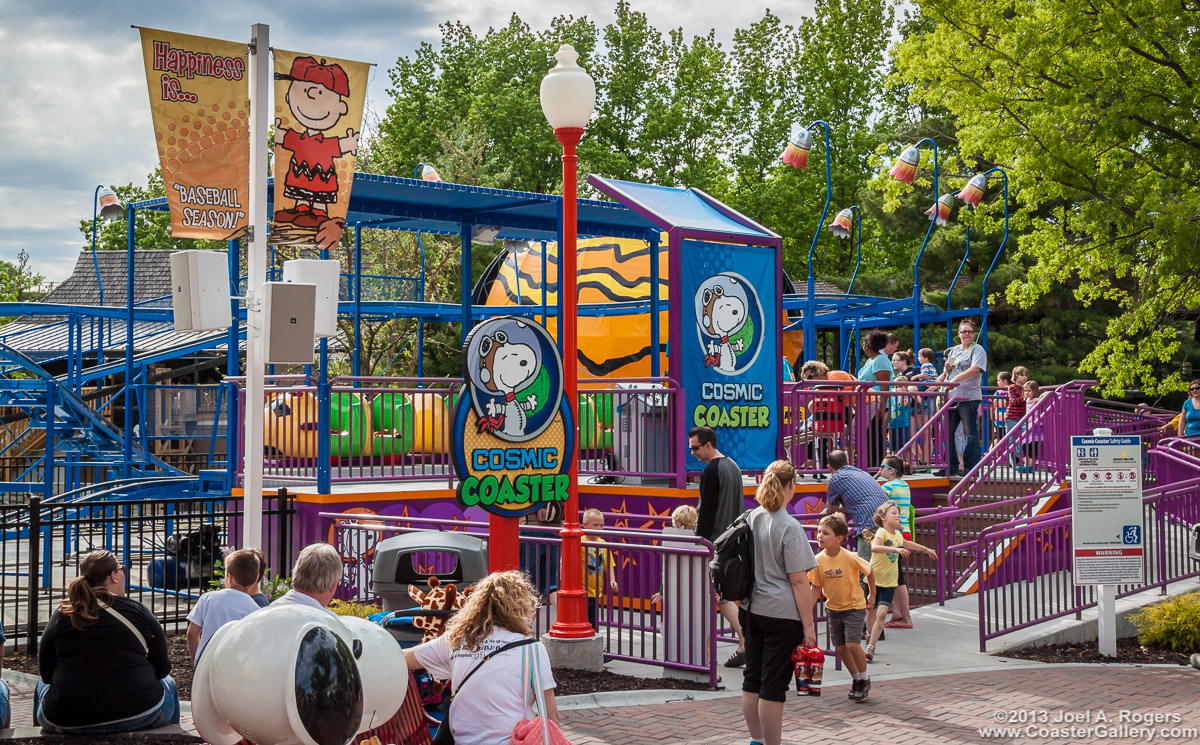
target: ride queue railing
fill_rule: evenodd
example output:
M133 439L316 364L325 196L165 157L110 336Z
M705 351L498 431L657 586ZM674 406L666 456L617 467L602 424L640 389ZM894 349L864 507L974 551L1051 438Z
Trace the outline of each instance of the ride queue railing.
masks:
M986 651L987 641L1039 623L1072 614L1081 619L1082 611L1097 604L1094 586L1074 584L1071 536L1071 513L1069 508L985 528L973 542L978 572L978 613L981 651ZM1200 459L1168 447L1158 447L1146 454L1162 478L1143 494L1143 520L1145 540L1144 581L1117 585L1117 597L1124 597L1156 587L1165 595L1170 583L1200 576L1200 565L1189 559L1187 547L1193 536L1191 526L1200 521Z
M337 378L325 385L304 376L269 376L264 401L264 478L276 482L350 482L445 481L451 486L456 476L452 457L458 439L471 433L459 431L454 415L464 390L462 378ZM674 479L681 464L683 436L676 431L674 412L682 403L683 391L666 378L581 381L577 411L577 438L581 475L593 477L598 483L641 483ZM235 478L241 478L242 430L236 427L230 434L236 456L228 465ZM230 395L240 422L245 413L243 378L228 378L236 388Z
M693 535L669 535L656 531L610 529L601 531L584 531L582 549L603 548L611 552L619 580L615 592L608 584L606 570L596 593L598 633L605 641L605 658L630 661L697 674L716 686L716 613L707 576L707 565L713 554L711 543ZM336 546L343 548L354 547L355 561L348 563L341 595L359 602L373 602L378 599L369 591L373 552L362 549L375 547L384 537L411 532L449 530L469 533L487 541L487 524L480 522L348 513L321 513L320 517L333 521ZM520 540L523 571L527 571L534 587L555 588L560 569L555 562L562 544L556 527L522 526ZM555 610L545 604L535 618L534 633L539 637L550 630ZM436 549L415 554L413 566L433 572L439 560ZM662 591L663 604L653 604L650 596ZM549 561L538 561L539 553L549 557ZM466 578L464 586L479 578Z
M605 641L605 658L652 665L707 677L711 686L717 685L717 642L736 644L738 639L715 606L707 569L714 552L710 543L699 536L659 529L659 524L671 520L668 516L603 513L613 527L600 531L584 531L582 548L604 548L611 552L617 573L617 590L608 587L606 570L597 590L597 632ZM352 513L320 513L320 517L333 523L335 544L347 563L339 596L365 603L380 600L370 590L375 548L387 536L424 531L452 531L469 533L487 541L488 527L484 522ZM558 587L560 539L558 527L523 525L520 537L521 566L535 588ZM413 553L413 568L431 573L444 569L444 554L424 550ZM824 601L815 607L815 622L833 666L840 669L830 642ZM535 618L534 633L539 637L552 626L556 611L544 604ZM811 543L815 543L816 523L802 523ZM662 600L654 602L656 592Z
M915 534L932 533L932 543L940 558L935 563L922 554L913 554L905 564L906 580L911 593L919 597L935 597L939 605L959 593L978 568L971 540L987 528L1060 505L1062 501L1070 499L1070 488L1062 487L1023 496L1010 498L964 507L917 508Z
M1070 465L1070 436L1089 433L1083 407L1084 391L1089 384L1073 382L1056 388L1045 390L1039 399L1029 404L1025 416L1002 437L949 492L949 503L953 506L967 506L968 495L985 494L993 501L1023 497L1034 491L1049 489L1066 478Z
M826 471L829 450L846 450L850 463L868 471L875 471L885 455L896 454L908 464L910 471L945 469L948 455L946 435L946 393L953 385L918 382L877 382L845 380L810 380L784 385L783 441L786 452L801 474L818 474Z

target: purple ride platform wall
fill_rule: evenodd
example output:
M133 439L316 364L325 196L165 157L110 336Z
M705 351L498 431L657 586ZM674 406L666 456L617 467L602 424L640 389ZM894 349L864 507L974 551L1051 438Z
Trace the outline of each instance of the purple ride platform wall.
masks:
M375 543L382 539L374 532L374 539L354 541L343 538L348 532L335 530L334 521L320 513L354 514L345 521L371 522L372 514L412 518L414 527L425 527L432 530L445 529L445 525L421 524L421 519L460 521L485 529L488 515L479 507L464 508L456 501L453 490L439 486L426 490L380 491L325 495L307 491L302 487L294 489L295 517L293 552L313 542L326 541L336 546L346 562L345 589L351 595L368 590ZM588 485L580 486L581 509L596 507L605 513L606 529L657 531L668 524L671 511L682 504L696 505L700 496L696 489ZM815 525L817 516L823 511L827 482L798 483L796 496L788 510L807 524ZM919 478L909 482L915 507L931 507L936 495L947 492L950 483L944 479ZM745 491L745 508L754 508L754 486L746 486ZM639 588L626 585L619 565L617 578L632 596L640 596ZM657 588L647 588L646 597Z

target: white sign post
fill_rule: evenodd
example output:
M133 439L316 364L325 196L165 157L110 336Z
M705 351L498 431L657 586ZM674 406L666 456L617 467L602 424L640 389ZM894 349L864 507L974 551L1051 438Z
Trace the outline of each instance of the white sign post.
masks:
M263 472L265 372L261 342L264 315L261 305L263 291L260 286L266 279L267 259L267 156L268 98L272 77L270 63L269 26L255 23L252 28L253 45L250 64L250 162L249 217L252 234L246 243L248 276L246 291L247 316L243 483L244 520L241 547L263 547ZM232 348L228 354L237 354Z
M1144 581L1144 533L1142 499L1142 452L1140 436L1071 436L1071 457L1073 482L1072 529L1073 569L1075 585L1098 585L1098 633L1100 654L1116 657L1115 587L1119 584L1140 583Z

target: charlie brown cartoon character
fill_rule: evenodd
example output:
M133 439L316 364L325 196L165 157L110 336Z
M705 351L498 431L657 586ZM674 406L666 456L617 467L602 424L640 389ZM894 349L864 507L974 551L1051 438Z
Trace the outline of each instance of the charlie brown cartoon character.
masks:
M274 222L289 223L302 228L318 228L330 219L325 206L337 202L338 188L335 160L345 154L356 154L360 133L347 126L345 137L326 137L323 133L331 131L341 117L349 111L344 99L350 96L348 76L340 65L317 61L312 57L296 57L288 75L277 74L277 78L291 80L286 96L291 115L305 131L282 130L282 147L292 152L292 159L285 178L284 197L295 200L294 208L275 211ZM278 138L283 120L276 119L276 135Z

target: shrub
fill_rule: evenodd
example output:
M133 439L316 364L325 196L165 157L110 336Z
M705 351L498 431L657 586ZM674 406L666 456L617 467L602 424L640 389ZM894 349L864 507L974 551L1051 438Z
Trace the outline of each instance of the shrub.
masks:
M1170 648L1175 651L1190 653L1200 651L1200 593L1192 592L1174 597L1146 607L1131 616L1131 619L1137 628L1139 642L1144 645Z
M382 609L375 604L335 599L329 603L328 609L341 616L352 616L362 618L366 618L370 615L378 612Z
M269 602L271 602L285 594L292 589L291 584L291 577L270 576L270 570L269 568L259 584L260 590Z

